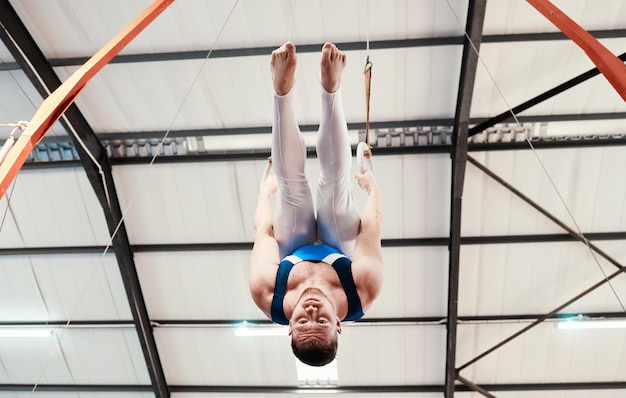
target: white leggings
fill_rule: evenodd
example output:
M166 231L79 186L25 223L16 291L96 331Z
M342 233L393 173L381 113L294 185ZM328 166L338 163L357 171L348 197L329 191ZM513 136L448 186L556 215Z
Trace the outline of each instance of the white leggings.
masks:
M301 246L318 242L336 247L348 257L352 256L359 227L360 219L353 200L351 185L351 173L352 157L346 122L341 100L340 89L333 93L328 93L322 88L322 112L316 147L320 168L317 192L317 218L315 214L312 196L305 173L306 147L295 117L292 92L282 96L275 95L274 121L272 131L272 160L279 187L274 215L274 235L279 245L281 258L285 257Z

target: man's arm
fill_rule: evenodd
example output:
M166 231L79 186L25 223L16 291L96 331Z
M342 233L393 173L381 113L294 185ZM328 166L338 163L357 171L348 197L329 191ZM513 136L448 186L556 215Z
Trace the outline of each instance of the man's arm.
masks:
M279 261L279 253L278 244L274 238L273 233L273 214L270 200L272 195L276 192L276 182L274 176L271 176L262 184L254 217L254 243L250 259L250 288L251 294L257 306L269 316L271 301L271 295L274 287Z
M361 221L359 233L357 237L353 259L353 270L355 278L364 307L369 307L372 301L377 297L382 285L383 269L383 259L381 243L382 211L380 190L377 182L371 172L367 171L363 173L357 173L355 177L360 187L368 192L368 198L361 214Z

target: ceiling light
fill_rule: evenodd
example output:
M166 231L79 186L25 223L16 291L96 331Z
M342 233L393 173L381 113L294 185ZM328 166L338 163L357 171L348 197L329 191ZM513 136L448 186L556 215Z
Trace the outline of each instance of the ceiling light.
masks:
M266 326L254 325L244 321L242 324L235 329L235 335L238 336L288 336L288 327L284 326Z
M23 338L44 337L50 337L53 335L53 331L49 329L31 328L2 328L0 331L0 338L5 337Z
M622 328L626 328L626 320L620 319L622 320L598 319L594 320L592 319L582 320L575 318L575 319L557 323L557 328L566 330L569 329L603 329Z

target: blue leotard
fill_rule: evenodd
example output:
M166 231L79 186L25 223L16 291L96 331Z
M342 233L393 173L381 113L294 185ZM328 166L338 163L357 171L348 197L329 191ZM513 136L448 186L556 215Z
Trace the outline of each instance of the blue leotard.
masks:
M277 271L275 287L271 307L271 317L274 322L285 325L289 325L289 321L286 317L283 310L283 303L286 292L288 278L292 268L296 264L303 261L320 261L331 265L337 273L347 298L348 304L348 312L343 321L356 321L364 316L361 303L353 277L351 269L352 261L337 249L331 246L321 244L319 245L310 245L304 246L296 250L293 254L286 257L282 260Z

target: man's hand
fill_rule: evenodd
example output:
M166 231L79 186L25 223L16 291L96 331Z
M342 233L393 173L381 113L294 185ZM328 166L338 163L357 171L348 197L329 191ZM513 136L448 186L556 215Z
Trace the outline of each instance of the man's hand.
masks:
M368 170L367 170L363 172L357 172L354 176L360 188L371 194L372 189L378 189L378 184L373 174Z

